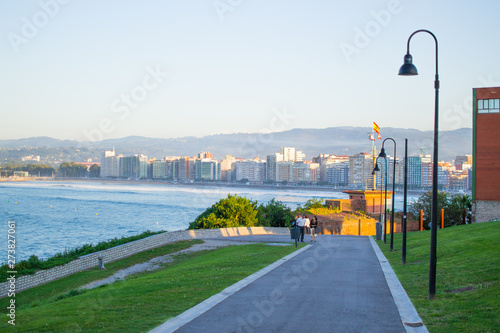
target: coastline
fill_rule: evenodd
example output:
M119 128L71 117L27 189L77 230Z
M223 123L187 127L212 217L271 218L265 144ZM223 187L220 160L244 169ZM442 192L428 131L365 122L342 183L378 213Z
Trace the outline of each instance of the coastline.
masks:
M82 182L112 184L131 184L173 186L191 186L215 188L223 187L232 188L251 188L286 191L302 190L341 193L347 190L353 190L346 187L344 188L337 188L326 185L305 185L301 186L297 185L255 184L231 183L223 182L180 182L153 180L132 180L108 178L78 178L48 177L36 177L18 178L0 178L0 182L26 182L30 181L57 182ZM428 192L430 189L413 189L408 190L408 194L417 195ZM404 190L396 188L396 192L401 192Z

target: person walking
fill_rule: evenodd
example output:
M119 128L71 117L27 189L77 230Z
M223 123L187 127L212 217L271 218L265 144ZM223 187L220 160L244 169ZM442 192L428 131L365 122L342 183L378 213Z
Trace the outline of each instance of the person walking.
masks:
M304 238L305 220L303 217L304 215L300 216L299 217L296 221L297 225L299 228L301 242L304 242Z
M318 225L318 221L316 216L315 215L312 219L311 223L310 221L311 238L310 242L313 242L313 238L315 243L316 241L316 237Z
M304 215L304 219L305 221L304 225L306 229L307 228L306 230L310 228L310 220L307 215Z

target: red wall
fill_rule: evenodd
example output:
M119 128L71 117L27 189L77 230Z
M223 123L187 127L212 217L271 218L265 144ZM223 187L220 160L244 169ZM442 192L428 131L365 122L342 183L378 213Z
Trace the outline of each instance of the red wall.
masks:
M476 114L476 134L475 171L476 175L475 184L475 200L487 200L500 201L500 113L492 113L484 114ZM487 99L500 98L500 87L494 88L480 88L476 89L476 99ZM474 109L477 111L477 104Z

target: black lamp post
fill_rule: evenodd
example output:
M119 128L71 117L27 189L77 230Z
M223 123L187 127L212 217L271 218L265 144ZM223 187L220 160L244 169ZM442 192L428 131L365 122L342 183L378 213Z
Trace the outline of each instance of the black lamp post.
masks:
M383 175L382 173L382 178L380 184L381 184L381 188L380 193L381 193L380 200L380 204L379 211L380 215L379 220L381 225L382 221L382 200L383 182ZM378 160L379 157L377 157L375 166L376 165L372 173L372 175L375 175L376 173L377 172L382 170L378 166L382 164Z
M403 236L402 237L402 264L405 265L406 263L406 253L407 231L407 175L408 167L407 163L408 157L407 151L408 153L408 140L409 139L405 138L405 146L404 169L404 191L403 206L402 229Z
M399 70L399 75L408 76L418 75L417 69L412 63L412 57L409 51L411 38L416 34L420 32L425 32L431 35L435 42L435 81L434 81L435 97L434 132L433 163L432 188L432 203L431 226L430 262L428 299L435 299L436 285L436 256L437 234L438 206L437 208L438 185L438 139L439 103L439 87L438 64L438 42L436 36L428 30L417 30L410 35L407 42L407 52L404 58L404 63Z
M387 160L385 159L384 158L385 162L385 190L384 209L384 222L382 227L383 231L383 239L385 245L386 243L386 233L387 235L386 228L386 222L387 218L386 217L387 197ZM373 174L377 171L378 171L382 170L378 167L378 164L381 162L378 162L379 155L376 160L376 165L372 173Z
M384 146L386 140L391 140L394 144L394 153L393 174L392 199L391 215L390 228L391 237L390 242L390 252L394 251L393 250L394 228L394 213L395 191L395 175L396 153L396 143L394 139L392 138L387 138L383 140L381 150L379 154L379 157L386 159L387 157ZM390 162L389 164L389 169L390 167Z

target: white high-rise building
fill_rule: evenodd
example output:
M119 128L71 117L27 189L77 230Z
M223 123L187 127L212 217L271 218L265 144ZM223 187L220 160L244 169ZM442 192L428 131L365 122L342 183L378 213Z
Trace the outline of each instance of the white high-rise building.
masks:
M115 156L115 152L114 147L112 151L105 151L101 160L100 173L100 177L119 177L119 160L120 156Z

